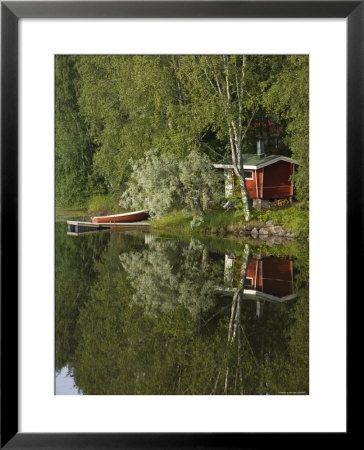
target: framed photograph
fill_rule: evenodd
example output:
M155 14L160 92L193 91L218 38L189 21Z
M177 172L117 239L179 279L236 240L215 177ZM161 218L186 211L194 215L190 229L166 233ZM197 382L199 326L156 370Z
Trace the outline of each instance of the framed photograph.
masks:
M363 167L363 2L188 1L36 2L4 1L1 6L1 448L242 448L262 445L264 440L301 435L304 440L312 433L337 433L347 437L347 302L363 264L351 263L354 247L362 249Z

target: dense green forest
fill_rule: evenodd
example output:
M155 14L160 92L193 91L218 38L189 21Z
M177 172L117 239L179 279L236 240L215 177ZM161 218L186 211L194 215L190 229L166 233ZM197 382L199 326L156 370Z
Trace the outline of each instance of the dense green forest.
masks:
M118 201L123 193L133 185L133 166L139 169L151 154L163 158L163 169L168 170L167 160L185 161L189 156L196 167L200 164L193 155L212 161L241 154L255 152L256 137L251 124L273 116L282 130L281 152L292 156L299 164L295 179L297 199L307 202L308 195L309 60L308 56L277 55L271 56L194 56L149 55L127 56L60 55L56 57L56 205L65 207L76 206L86 207L91 198L100 195L107 195ZM193 199L194 191L193 180L187 179L182 188L189 189L190 207L198 209L200 200ZM212 176L206 175L206 193L213 187ZM201 179L203 174L201 168L196 176Z

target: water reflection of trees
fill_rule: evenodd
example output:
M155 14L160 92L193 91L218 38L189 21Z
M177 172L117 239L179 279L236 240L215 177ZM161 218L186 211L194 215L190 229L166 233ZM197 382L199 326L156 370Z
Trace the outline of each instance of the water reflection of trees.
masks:
M65 227L63 223L56 223L56 243L55 266L56 270L55 279L55 292L56 296L55 309L56 319L55 323L56 331L56 369L60 370L71 359L79 338L77 327L77 322L80 310L89 299L92 286L97 277L97 271L95 263L101 258L103 252L108 244L110 235L103 234L88 236L87 239L70 239L65 232Z
M260 394L287 391L308 391L308 309L305 276L297 273L297 285L303 294L297 301L284 304L266 303L263 316L257 317L255 303L244 296L244 282L251 249L237 245L236 253L240 259L239 283L219 289L224 282L225 254L209 251L198 240L192 239L188 242L174 239L155 239L144 245L126 244L125 240L118 242L115 234L107 244L99 261L93 260L97 276L90 284L89 297L80 310L77 321L73 351L70 358L77 384L85 394ZM300 268L304 270L305 264L301 261Z
M130 280L133 290L132 303L141 306L147 314L155 316L162 312L170 312L179 305L183 305L192 315L196 316L211 309L215 301L213 293L223 269L222 262L210 259L208 252L199 241L192 238L187 246L176 240L157 240L150 243L148 248L142 252L134 252L120 255L120 260Z

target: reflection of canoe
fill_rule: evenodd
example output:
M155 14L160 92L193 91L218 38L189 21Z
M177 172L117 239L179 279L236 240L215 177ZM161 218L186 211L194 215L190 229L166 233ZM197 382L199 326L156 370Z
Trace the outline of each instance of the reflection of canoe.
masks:
M92 222L95 223L116 223L131 222L135 222L147 219L148 215L147 211L142 210L138 211L120 214L105 216L96 217L92 217Z

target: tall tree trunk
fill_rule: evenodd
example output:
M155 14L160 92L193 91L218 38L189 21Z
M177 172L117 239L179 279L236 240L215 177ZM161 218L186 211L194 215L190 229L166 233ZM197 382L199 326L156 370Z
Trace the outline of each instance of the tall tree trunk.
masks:
M243 166L242 146L244 137L248 127L247 126L243 136L242 111L242 105L244 93L246 56L244 54L241 75L240 82L237 75L235 76L237 101L238 105L238 116L229 120L229 137L234 171L240 183L241 195L243 206L245 213L245 220L249 222L250 216L250 209L245 181ZM229 117L229 112L232 107L232 94L230 90L230 84L229 57L224 56L225 76L227 104L227 117Z
M240 186L241 192L242 203L244 208L245 214L245 220L248 221L250 220L250 213L251 215L249 200L248 194L245 182L245 178L243 174L242 176L239 171L235 171L234 167L234 171L238 178Z
M235 174L239 182L241 191L241 198L245 213L245 220L249 222L251 210L250 209L249 199L245 181L243 165L242 146L242 139L233 132L234 126L233 121L230 127L230 145L233 165Z
M245 137L252 121L258 106L258 102L254 102L253 108L247 105L250 101L251 96L248 90L246 81L247 55L241 56L241 67L237 62L236 58L226 55L221 55L219 63L221 64L219 68L214 65L213 60L206 60L201 72L207 81L209 87L212 91L212 95L220 101L223 106L227 125L234 171L239 181L241 190L241 198L245 214L245 221L250 220L250 208L249 199L244 177L242 148ZM250 120L246 121L246 113L249 111Z

